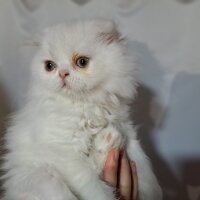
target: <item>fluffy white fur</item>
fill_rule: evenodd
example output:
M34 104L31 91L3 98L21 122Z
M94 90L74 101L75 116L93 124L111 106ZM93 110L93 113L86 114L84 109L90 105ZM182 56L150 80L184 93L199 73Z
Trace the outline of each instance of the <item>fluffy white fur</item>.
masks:
M125 146L130 159L136 161L139 180L139 195L141 200L160 200L162 196L161 190L151 169L150 164L141 147L136 137L136 133L129 118L129 102L133 99L135 91L135 66L127 48L112 22L105 20L87 20L85 21L73 21L47 29L44 33L40 48L32 63L32 80L27 103L13 118L11 125L6 134L6 146L10 152L5 156L4 168L6 172L4 177L5 199L12 200L114 200L113 188L105 184L99 177L108 152L112 148ZM89 57L89 66L85 69L75 68L72 63L73 54L85 55ZM44 60L52 60L57 64L57 68L51 72L47 72L44 67ZM65 79L67 87L62 87L63 83L58 75L61 69L67 70L69 74Z

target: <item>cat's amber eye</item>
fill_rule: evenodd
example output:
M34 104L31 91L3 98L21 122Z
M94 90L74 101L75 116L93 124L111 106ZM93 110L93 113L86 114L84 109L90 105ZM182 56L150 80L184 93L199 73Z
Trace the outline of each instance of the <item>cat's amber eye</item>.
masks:
M88 66L89 62L89 58L87 57L82 56L78 58L77 57L76 64L79 68L86 68Z
M50 60L46 60L44 63L46 71L50 72L57 68L57 67L56 63Z

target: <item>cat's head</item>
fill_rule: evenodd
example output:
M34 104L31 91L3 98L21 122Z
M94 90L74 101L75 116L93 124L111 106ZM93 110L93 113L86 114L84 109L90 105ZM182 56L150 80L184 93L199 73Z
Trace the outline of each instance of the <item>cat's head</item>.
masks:
M135 67L132 59L129 54L125 44L116 28L115 24L111 21L97 19L99 20L90 20L80 21L76 20L63 24L58 25L45 30L43 38L41 42L40 49L35 58L32 65L33 79L35 84L41 87L41 91L54 92L72 98L99 101L103 101L103 98L106 98L110 96L114 97L131 98L135 90Z

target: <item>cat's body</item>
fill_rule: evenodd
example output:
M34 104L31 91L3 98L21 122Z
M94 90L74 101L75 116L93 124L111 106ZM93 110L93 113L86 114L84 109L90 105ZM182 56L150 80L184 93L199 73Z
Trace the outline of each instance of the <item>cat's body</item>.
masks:
M120 148L125 147L131 160L136 162L139 180L139 194L141 200L160 200L162 195L160 189L149 163L138 142L135 131L129 118L129 103L133 96L135 88L134 68L124 46L118 37L114 25L108 21L96 20L83 22L75 22L65 25L60 25L51 29L32 65L33 75L32 87L30 88L28 102L21 111L16 114L6 136L6 145L9 151L5 158L4 168L7 172L4 187L6 191L5 198L9 200L73 200L77 199L84 200L114 200L113 189L100 180L99 176L102 170L108 151L115 147ZM116 62L114 67L112 62Z

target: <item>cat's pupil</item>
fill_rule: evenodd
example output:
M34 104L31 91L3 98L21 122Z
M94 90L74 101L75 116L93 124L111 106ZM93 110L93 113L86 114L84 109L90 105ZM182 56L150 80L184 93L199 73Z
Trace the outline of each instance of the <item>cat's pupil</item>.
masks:
M87 62L83 59L81 59L81 65L83 65L83 67L86 63Z
M80 62L81 66L85 66L87 63L88 62L84 59L81 59Z
M52 63L48 63L47 66L47 67L50 71L53 67Z
M87 67L89 59L85 57L82 57L78 58L76 63L78 67L82 68Z

